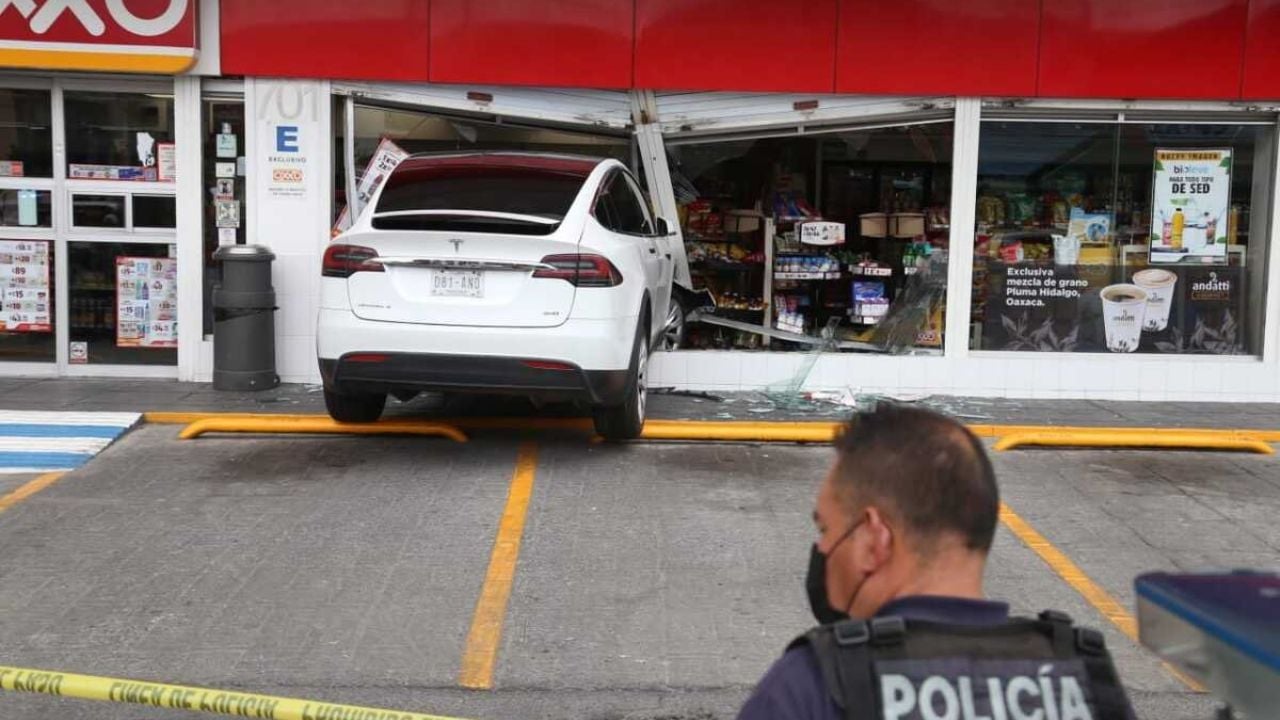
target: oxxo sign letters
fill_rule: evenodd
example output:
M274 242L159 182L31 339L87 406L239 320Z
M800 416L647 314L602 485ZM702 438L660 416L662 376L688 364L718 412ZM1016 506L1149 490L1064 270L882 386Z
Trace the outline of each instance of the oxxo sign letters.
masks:
M165 73L181 73L193 64L197 53L196 0L0 0L0 67Z

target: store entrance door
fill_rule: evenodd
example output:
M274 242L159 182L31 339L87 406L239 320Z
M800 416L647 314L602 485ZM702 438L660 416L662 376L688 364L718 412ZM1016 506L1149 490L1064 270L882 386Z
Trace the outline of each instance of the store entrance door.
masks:
M59 374L75 376L177 377L178 318L176 174L176 145L173 82L169 80L112 83L113 92L103 92L100 82L67 79L55 82L55 108L61 107L60 127L65 143L65 160L55 170L54 196L57 233Z

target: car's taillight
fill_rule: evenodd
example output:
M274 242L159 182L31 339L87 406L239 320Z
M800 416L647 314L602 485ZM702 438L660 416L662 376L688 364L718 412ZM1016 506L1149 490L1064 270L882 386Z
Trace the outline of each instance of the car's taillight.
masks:
M536 270L533 277L547 279L561 279L579 287L613 287L621 284L623 279L617 268L606 257L590 254L565 254L546 256L541 262L552 267Z
M376 250L367 247L343 244L333 244L328 247L323 255L322 275L326 277L346 278L357 272L384 272L383 266L379 263L369 261L379 256Z

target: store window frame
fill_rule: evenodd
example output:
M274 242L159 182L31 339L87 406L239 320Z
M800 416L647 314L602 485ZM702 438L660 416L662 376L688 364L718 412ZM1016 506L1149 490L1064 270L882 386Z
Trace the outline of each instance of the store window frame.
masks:
M176 235L176 216L174 226L138 225L135 216L135 200L140 197L163 198L173 199L176 204L176 193L150 190L139 191L119 190L114 188L107 190L87 189L76 186L67 188L64 206L68 209L67 228L73 235L88 234L94 235L105 234L130 236L145 235L159 235L167 237ZM75 202L79 197L109 197L122 199L123 223L120 227L87 225L80 225L75 222Z
M87 365L71 364L69 347L71 332L69 251L71 243L136 243L168 246L172 251L180 240L177 228L134 228L129 217L124 228L72 227L72 194L126 195L126 214L132 214L132 194L173 196L177 200L177 182L144 182L77 179L69 178L65 152L67 131L64 100L64 92L103 92L107 86L110 93L130 94L135 93L175 96L174 111L175 142L180 142L176 117L178 112L174 79L65 74L55 77L16 75L0 75L0 88L45 90L50 93L53 145L52 178L0 178L0 189L31 189L49 193L51 208L50 227L0 227L0 239L48 241L55 255L51 279L53 284L55 357L47 362L0 362L0 373L44 376L93 377L177 378L178 364L144 365L98 363Z
M1071 364L1104 361L1199 364L1232 363L1243 365L1275 364L1280 355L1280 308L1276 308L1280 290L1280 248L1272 248L1277 242L1280 190L1280 107L1246 106L1226 102L1132 101L982 98L962 98L976 106L970 122L963 122L960 102L957 108L957 147L963 141L968 158L961 158L958 148L953 201L967 204L966 223L953 222L951 266L948 289L946 357L988 362L1015 360L1031 362L1038 360ZM1269 185L1264 212L1256 213L1253 226L1265 231L1266 243L1263 260L1253 264L1265 285L1256 309L1261 314L1257 350L1241 354L1062 352L1035 353L1012 350L990 350L970 347L970 320L973 309L974 248L977 228L976 207L978 192L979 146L982 124L992 121L1014 123L1058 123L1124 125L1176 124L1195 125L1248 125L1271 128ZM963 245L965 252L954 252Z
M974 168L965 179L972 219L965 240L969 250L962 267L952 257L952 271L965 274L965 293L954 292L954 279L947 285L958 304L948 306L948 313L963 313L965 332L947 344L947 355L972 357L977 360L1045 359L1070 363L1108 359L1186 363L1274 363L1278 353L1276 326L1280 319L1272 308L1279 287L1274 287L1280 264L1280 249L1276 249L1276 202L1280 192L1280 109L1247 108L1223 102L1064 100L1032 100L1016 102L985 100L972 129ZM970 346L969 319L973 312L973 273L977 262L973 253L978 226L977 209L980 156L980 136L985 123L1068 124L1115 127L1118 134L1125 128L1169 124L1173 126L1250 126L1271 129L1268 154L1261 159L1271 164L1266 170L1267 187L1263 189L1263 213L1255 214L1252 226L1266 237L1261 260L1247 265L1253 281L1263 283L1257 303L1244 298L1244 304L1256 308L1257 317L1241 324L1253 325L1257 340L1241 354L1189 354L1185 352L1134 352L1128 355L1102 351L1072 352L1032 352L1013 350L992 350Z
M54 266L50 268L50 282L53 288L54 315L53 320L54 357L49 360L33 361L29 360L0 362L0 367L5 373L47 375L56 374L61 366L59 352L63 344L59 339L63 323L63 285L57 269L63 261L62 254L65 250L58 236L57 164L56 151L61 129L54 81L50 78L40 78L21 76L0 76L0 88L17 90L34 90L48 92L49 96L53 140L50 161L55 174L51 177L0 177L0 190L30 190L49 193L51 207L49 226L0 226L0 240L13 241L29 240L47 242L54 256Z
M948 98L940 102L922 103L921 108L884 114L852 111L845 115L834 113L809 122L788 121L730 130L701 130L668 129L672 124L664 121L663 145L666 150L683 146L703 146L771 140L806 139L866 131L940 125L949 125L952 129L952 149L943 164L951 167L947 205L950 213L955 213L960 184L958 180L961 125L957 110L959 103ZM952 333L950 323L954 308L952 281L955 271L955 261L948 261L945 268L947 275L946 295L941 305L943 312L943 334L941 347L914 346L908 353L912 356L940 359L952 353ZM776 271L772 269L777 255L773 243L765 241L765 263L769 267L763 288L763 315L771 319L775 310ZM961 225L952 222L947 236L948 256L955 250ZM904 357L908 355L878 351L849 353L849 357ZM833 355L846 354L844 350L864 350L855 343L837 344L838 350L828 351ZM776 225L772 217L765 217L766 237L774 236ZM822 177L820 172L815 179L814 198L823 197ZM685 245L688 241L682 228L673 233L674 241ZM760 347L769 348L774 344L771 337L763 336ZM704 350L682 348L681 352L700 353Z

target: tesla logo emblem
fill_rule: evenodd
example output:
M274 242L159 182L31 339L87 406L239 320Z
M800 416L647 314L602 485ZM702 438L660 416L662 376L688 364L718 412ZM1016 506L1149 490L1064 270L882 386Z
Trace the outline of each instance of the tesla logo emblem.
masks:
M462 245L465 241L461 239L453 239L448 241L452 244L455 250L455 253L460 253L460 249Z
M91 35L102 36L107 30L105 23L87 0L47 0L38 7L35 0L0 0L0 14L12 7L28 20L31 30L38 34L45 34L64 13L70 12ZM124 30L136 36L151 37L162 35L174 29L183 19L187 11L189 0L169 0L166 9L154 18L140 17L126 7L123 0L105 0L106 9L111 18Z

